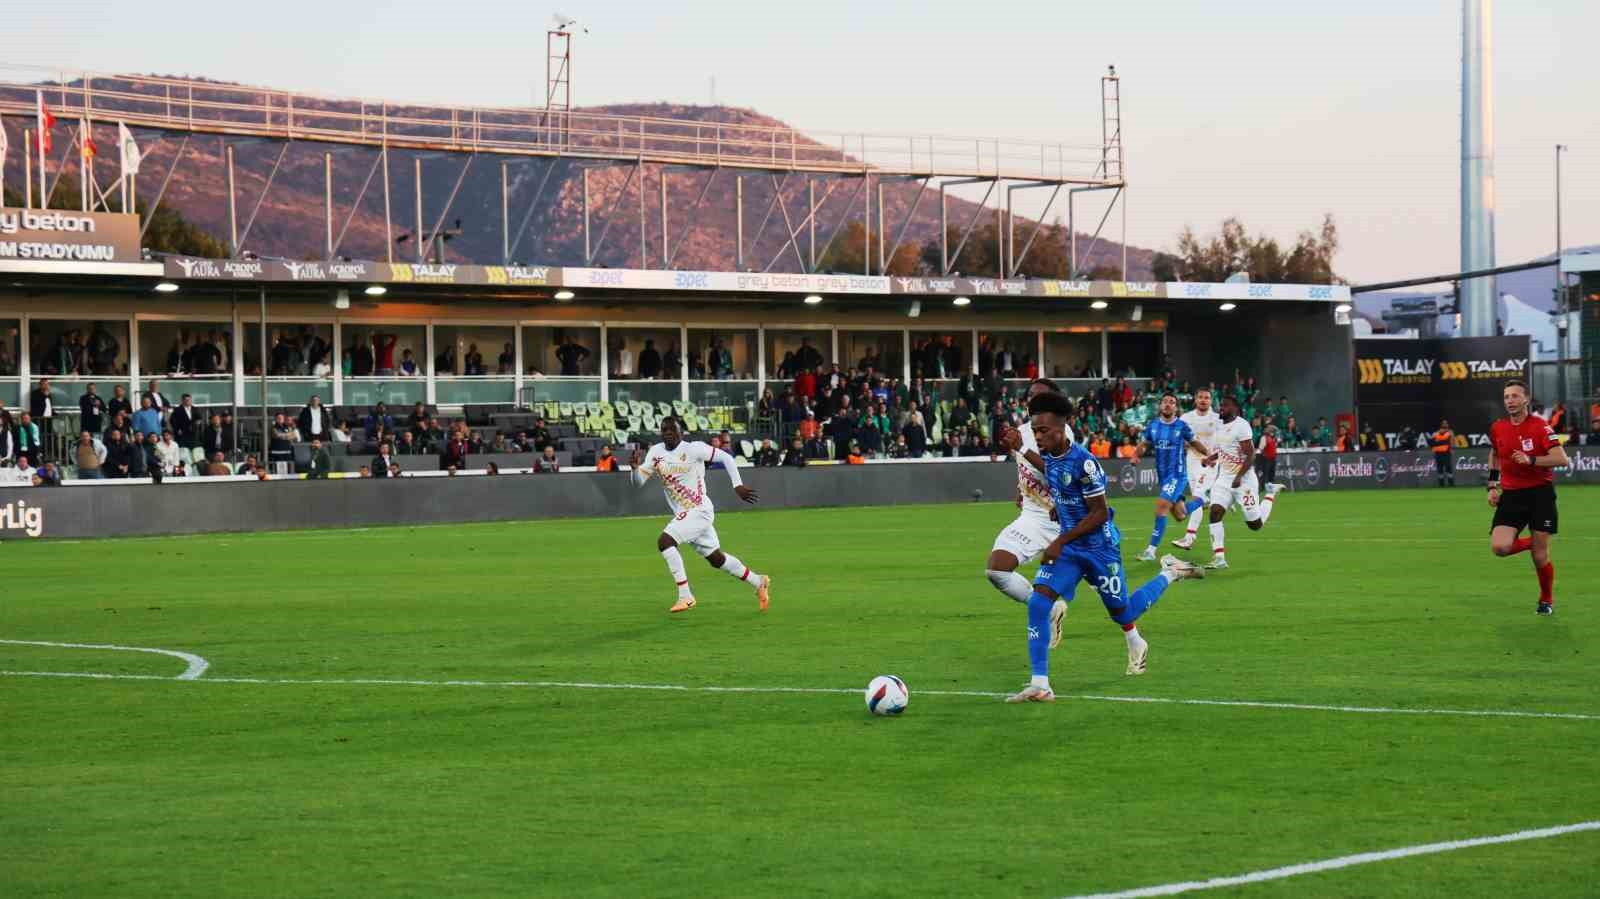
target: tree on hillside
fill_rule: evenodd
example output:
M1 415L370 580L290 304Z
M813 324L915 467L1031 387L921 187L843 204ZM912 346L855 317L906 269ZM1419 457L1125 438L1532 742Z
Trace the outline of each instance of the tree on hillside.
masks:
M859 274L866 270L863 251L869 248L863 244L870 243L872 274L887 274L897 276L908 276L918 274L920 270L918 248L912 243L902 243L889 260L886 273L877 272L878 232L868 233L861 220L851 220L824 250L818 260L817 271Z
M1274 237L1252 237L1238 218L1231 217L1223 221L1219 232L1202 240L1187 225L1178 238L1176 257L1157 258L1156 263L1169 270L1175 268L1176 280L1219 282L1241 272L1247 274L1251 281L1263 283L1335 283L1340 280L1333 269L1333 258L1340 246L1333 216L1327 214L1318 232L1302 231L1291 249L1284 250ZM1156 280L1170 280L1160 277L1168 271L1157 269Z
M226 243L214 238L198 226L188 221L172 207L166 206L157 209L151 218L145 203L139 202L134 206L142 219L149 219L149 223L141 242L143 247L152 251L212 258L224 258L229 256ZM73 173L62 174L51 196L49 208L69 211L82 209L82 202L80 181ZM4 193L4 206L23 207L26 198L24 193L8 185ZM111 212L122 212L120 192L113 192L108 198Z
M1070 264L1066 228L1058 221L1041 229L1021 261L1017 274L1026 277L1059 279L1069 277ZM966 243L951 261L951 269L970 277L1001 277L997 243L998 225L991 222L974 228ZM941 249L938 239L928 239L921 248L920 259L925 270L934 274L940 273ZM1013 245L1019 255L1033 231L1033 223L1018 223L1013 226ZM946 238L949 251L954 253L961 239L962 229L953 226L948 229Z

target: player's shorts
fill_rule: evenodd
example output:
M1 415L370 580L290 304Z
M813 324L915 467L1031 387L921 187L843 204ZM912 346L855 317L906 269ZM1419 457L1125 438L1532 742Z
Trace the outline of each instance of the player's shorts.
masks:
M702 557L708 556L719 549L720 541L714 526L714 514L711 510L691 509L679 513L664 527L664 532L680 546L690 546Z
M1235 505L1239 506L1246 521L1253 522L1263 517L1260 502L1259 479L1254 471L1247 471L1238 488L1234 488L1232 478L1222 473L1209 490L1208 503L1213 506L1221 506L1225 511Z
M1494 513L1492 527L1511 527L1519 531L1525 529L1555 535L1558 531L1558 513L1554 486L1549 484L1536 487L1503 491Z
M1189 482L1185 473L1180 472L1177 476L1161 480L1158 499L1174 504L1178 503L1184 495L1188 487Z
M1205 466L1196 461L1190 460L1187 465L1187 482L1192 496L1199 498L1205 498L1217 471L1217 466Z
M991 551L1004 551L1017 559L1019 565L1028 563L1040 555L1060 534L1059 524L1043 515L1024 513L1009 524L998 534Z
M1118 609L1127 606L1125 572L1120 561L1120 548L1112 547L1101 551L1085 551L1066 548L1055 562L1041 565L1034 579L1033 584L1048 586L1057 596L1070 602L1079 581L1084 579L1097 592L1107 609Z

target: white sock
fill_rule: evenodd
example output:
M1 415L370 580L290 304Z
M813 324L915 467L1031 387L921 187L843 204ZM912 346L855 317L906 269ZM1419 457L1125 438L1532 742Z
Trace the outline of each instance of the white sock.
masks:
M676 545L660 551L677 586L679 599L688 598L691 594L682 557Z
M1264 497L1259 505L1260 515L1260 521L1264 524L1268 521L1275 506L1275 497Z
M987 577L994 587L1008 597L1020 603L1026 604L1032 592L1032 585L1027 579L1013 571L987 570Z
M1048 676L1033 675L1030 680L1030 686L1039 687L1052 692Z
M1224 538L1225 526L1223 522L1214 522L1210 526L1211 545L1214 557L1219 559L1224 557Z
M1206 506L1203 504L1190 514L1186 527L1186 535L1192 537L1197 534L1201 519L1207 510Z
M761 582L761 576L746 566L738 559L730 554L725 554L725 560L721 567L722 571L726 572L735 578L745 581L750 584L753 588Z
M1145 642L1139 632L1137 626L1125 631L1125 638L1130 648L1138 646Z

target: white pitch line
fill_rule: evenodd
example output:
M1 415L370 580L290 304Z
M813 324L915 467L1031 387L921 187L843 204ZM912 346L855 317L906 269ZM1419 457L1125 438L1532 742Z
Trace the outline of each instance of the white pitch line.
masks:
M1600 819L1572 824L1491 836L1411 846L1389 850L1351 855L1201 881L1182 882L1109 893L1084 894L1071 899L1143 899L1147 897L1167 896L1282 879L1378 862L1492 845L1550 838L1578 832L1600 830Z
M172 650L105 644L90 644L0 639L0 644L24 645L65 648L123 651L166 655L184 660L187 664L186 670L172 679L181 680L196 680L209 668L209 662L202 657L194 654Z
M391 678L302 678L206 677L198 682L214 684L476 687L543 689L634 690L662 692L746 694L809 694L846 695L862 693L856 688L691 685L557 681L436 680ZM1291 711L1318 711L1354 714L1415 715L1600 721L1600 714L1536 711L1377 707L1238 700L1195 699L1085 694L1058 694L1059 698L1083 701L1243 708ZM162 676L74 672L0 670L0 677L38 677L154 681L175 679ZM916 695L995 699L1007 696L1005 692L922 689Z

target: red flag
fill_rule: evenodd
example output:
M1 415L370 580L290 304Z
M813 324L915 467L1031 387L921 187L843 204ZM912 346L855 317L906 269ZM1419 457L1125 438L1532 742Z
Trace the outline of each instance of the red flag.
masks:
M48 154L52 148L51 130L55 124L55 118L50 112L43 99L42 91L36 91L37 105L36 115L39 132L39 144L41 153Z
M87 130L85 130L82 142L82 150L83 154L86 159L93 159L97 154L97 149L92 139Z

